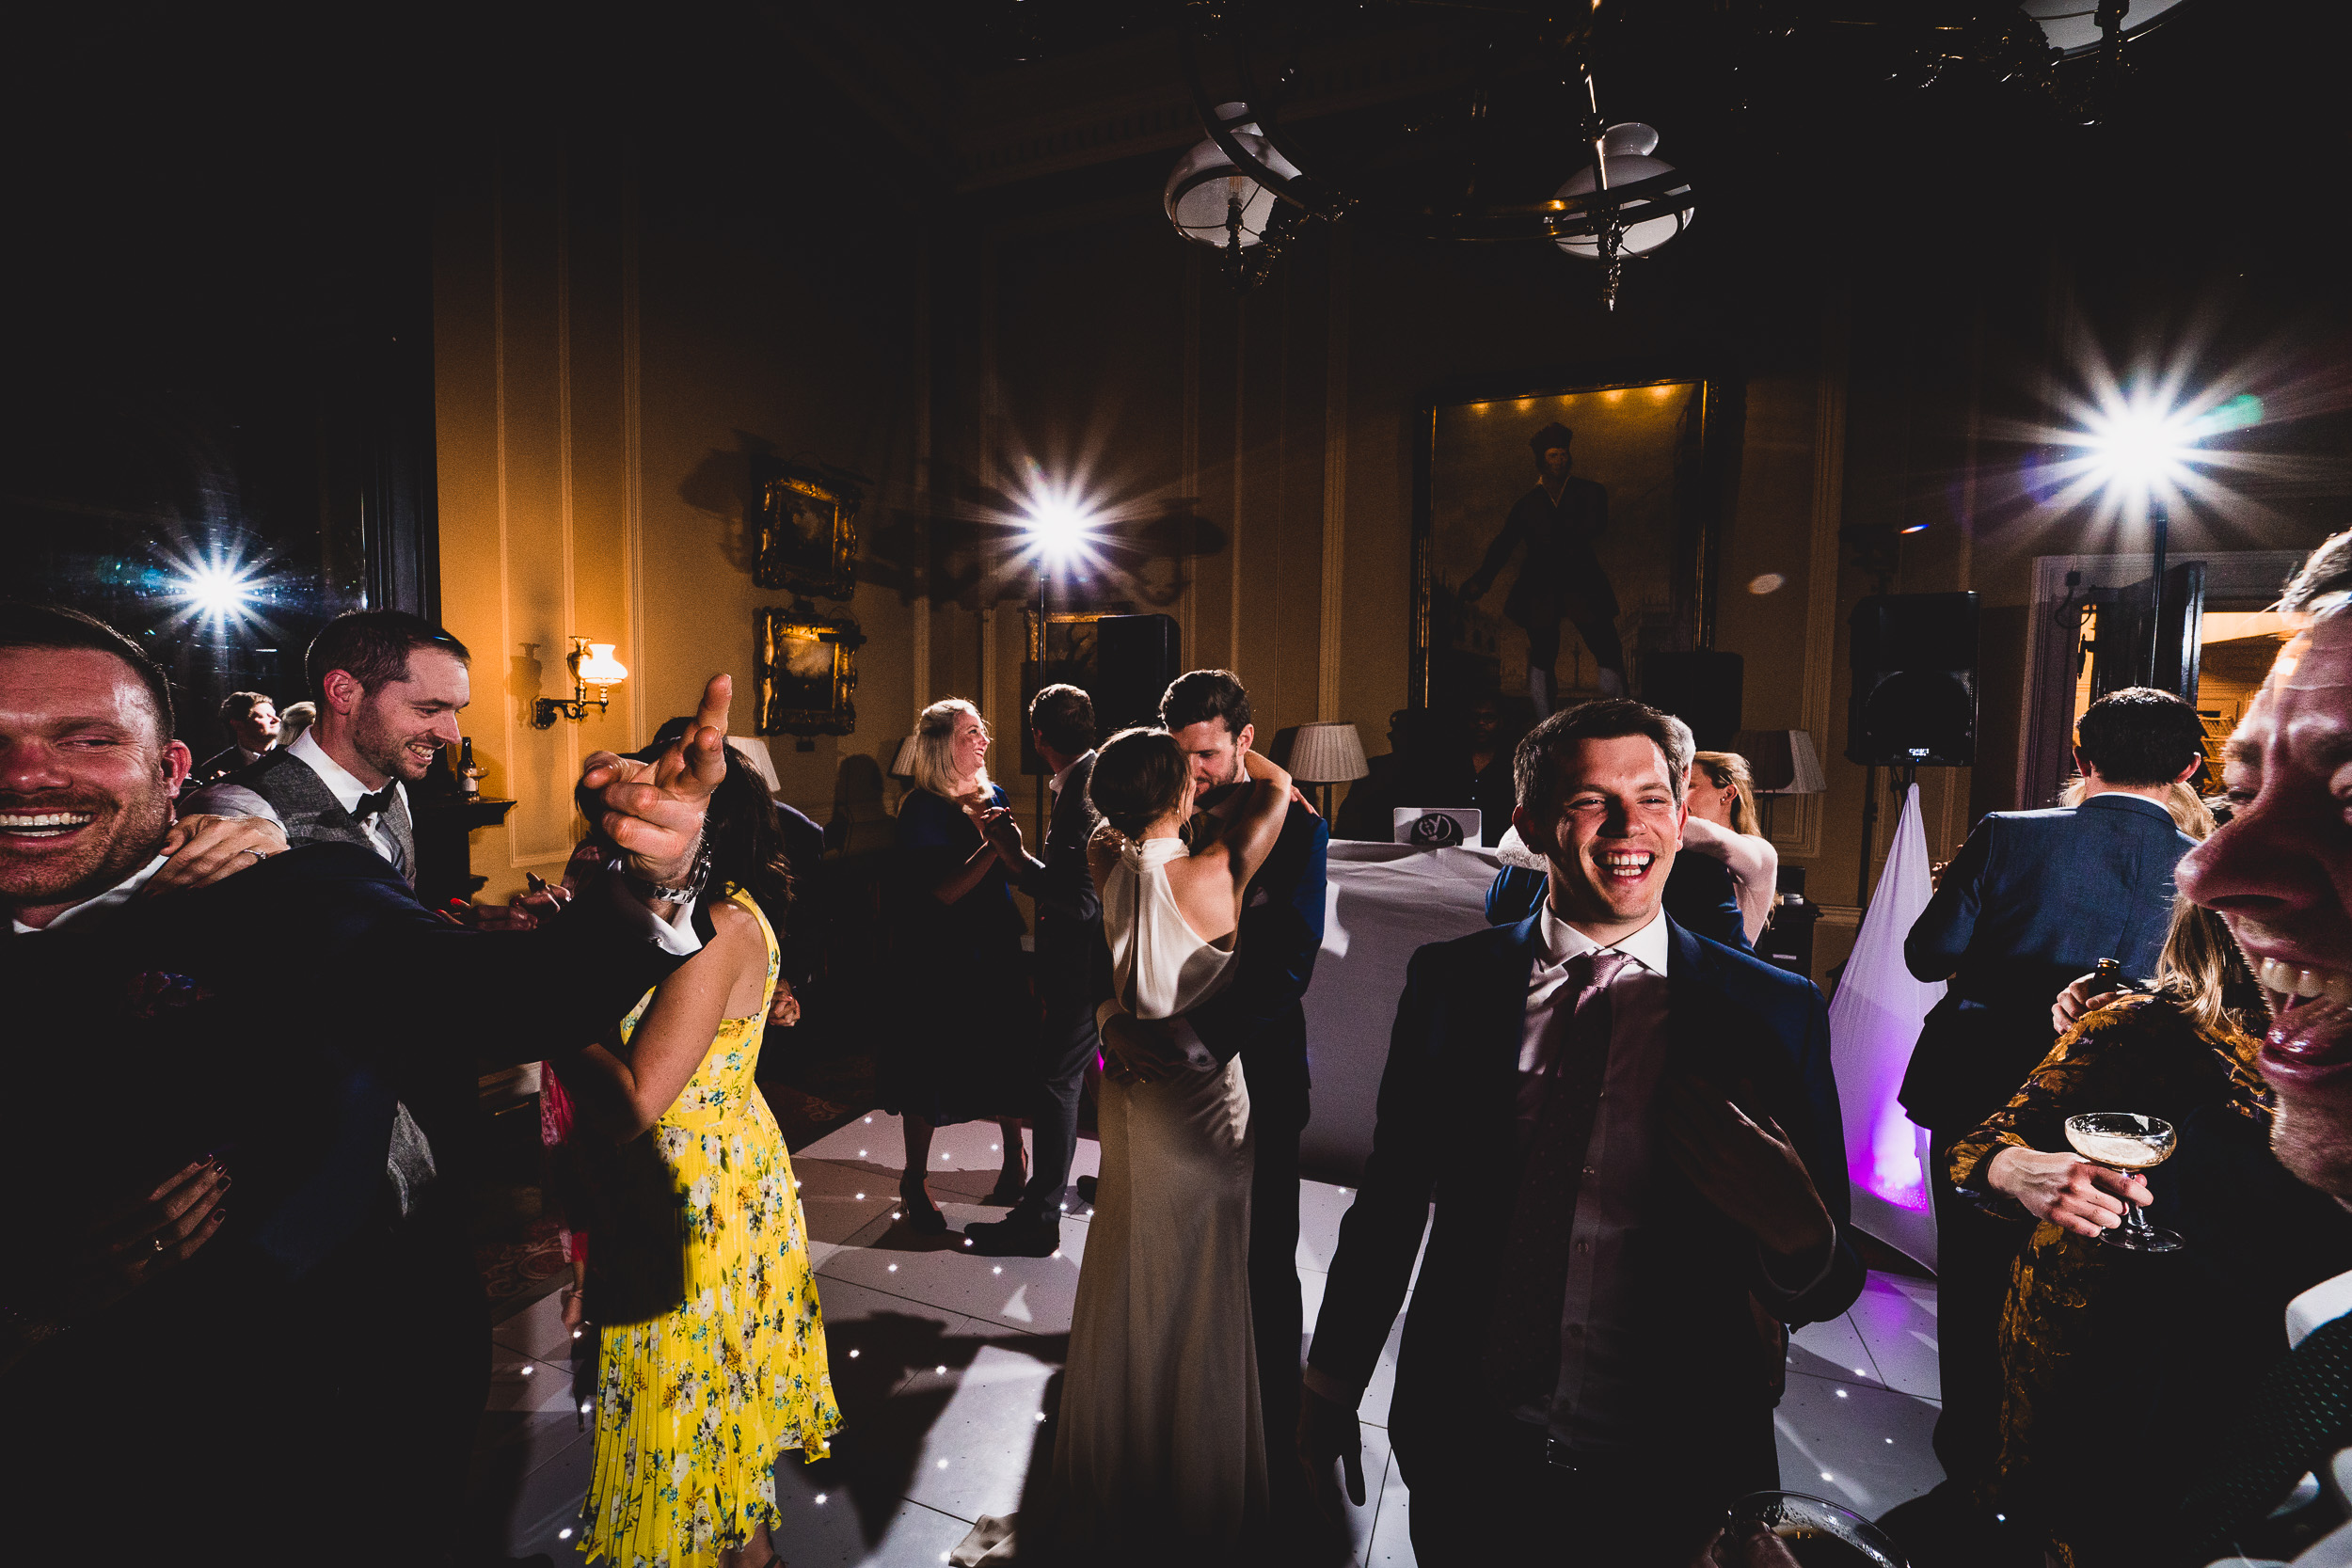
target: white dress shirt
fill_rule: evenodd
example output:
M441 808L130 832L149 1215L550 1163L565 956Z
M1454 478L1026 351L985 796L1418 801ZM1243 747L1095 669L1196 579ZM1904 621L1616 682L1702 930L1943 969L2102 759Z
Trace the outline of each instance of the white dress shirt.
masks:
M1635 1352L1643 1334L1623 1260L1642 1226L1655 1154L1651 1108L1667 1051L1669 927L1661 911L1646 926L1609 947L1630 959L1608 988L1613 1019L1608 1060L1575 1207L1564 1302L1559 1380L1554 1390L1529 1389L1513 1414L1583 1450L1606 1449L1627 1442L1643 1396ZM1565 1040L1577 997L1570 963L1602 946L1558 918L1547 901L1540 912L1518 1061L1517 1136L1524 1153L1542 1108L1548 1073Z
M78 920L87 922L128 902L166 864L167 857L159 855L113 887L68 908L51 919L45 927L33 927L12 919L12 931L17 934L25 934L40 929L56 929Z
M289 749L290 753L310 767L346 813L354 813L362 797L372 792L369 787L332 758L316 740L314 731L307 728ZM397 866L400 861L385 814L368 818L360 823L379 855ZM398 801L414 821L403 782L395 776L389 781Z
M1096 756L1095 749L1089 749L1064 768L1052 774L1048 782L1049 790L1057 800L1070 774L1082 764Z

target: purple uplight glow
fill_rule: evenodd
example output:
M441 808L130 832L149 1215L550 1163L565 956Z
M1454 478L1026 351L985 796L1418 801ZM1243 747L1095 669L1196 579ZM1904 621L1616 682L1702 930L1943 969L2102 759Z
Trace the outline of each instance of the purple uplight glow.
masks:
M1931 1207L1924 1170L1919 1156L1919 1131L1899 1105L1890 1099L1876 1105L1865 1172L1852 1172L1873 1195L1897 1207L1915 1213L1927 1213Z
M1945 994L1942 982L1922 982L1909 973L1903 955L1904 938L1931 898L1930 863L1916 784L1908 789L1886 861L1829 1012L1832 1053L1842 1110L1854 1226L1932 1267L1936 1240L1924 1164L1925 1132L1908 1118L1898 1099L1925 1016Z

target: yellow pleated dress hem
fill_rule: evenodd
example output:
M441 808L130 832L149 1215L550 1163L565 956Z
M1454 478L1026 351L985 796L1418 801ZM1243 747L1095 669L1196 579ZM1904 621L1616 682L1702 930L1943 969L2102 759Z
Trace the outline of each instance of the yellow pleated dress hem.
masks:
M777 939L753 900L738 890L732 898L759 920L769 954L768 982L756 1015L725 1021L686 1090L648 1134L674 1181L682 1219L684 1305L664 1316L603 1328L596 1399L595 1452L580 1545L587 1560L640 1568L716 1568L723 1552L744 1545L757 1526L778 1524L772 1470L780 1452L798 1449L809 1463L825 1456L841 1420L832 1386L804 1221L783 1136L754 1080L779 964ZM649 991L621 1026L626 1041L653 998Z

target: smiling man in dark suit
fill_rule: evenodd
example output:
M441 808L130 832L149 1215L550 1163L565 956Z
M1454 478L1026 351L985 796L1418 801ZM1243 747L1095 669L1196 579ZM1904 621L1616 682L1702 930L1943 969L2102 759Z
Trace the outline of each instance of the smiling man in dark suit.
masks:
M1399 1006L1363 1184L1341 1228L1307 1370L1297 1447L1327 1497L1336 1459L1361 1499L1357 1407L1406 1293L1425 1228L1430 1238L1405 1330L1390 1426L1411 1500L1413 1546L1423 1564L1524 1562L1686 1568L1733 1497L1777 1482L1772 1417L1784 1377L1786 1325L1834 1318L1858 1296L1864 1270L1846 1239L1847 1183L1824 1004L1810 982L1679 928L1661 906L1681 834L1682 791L1665 716L1621 698L1566 709L1532 731L1515 756L1516 827L1551 863L1546 904L1522 921L1418 951Z
M480 1284L464 1251L405 1244L429 1164L402 1158L400 1102L478 1050L514 1059L585 1045L695 947L693 872L729 687L712 680L696 739L652 766L596 754L585 776L603 831L628 850L626 871L542 930L491 936L426 912L381 853L347 842L298 846L224 880L153 899L134 896L156 874L190 753L171 734L168 683L137 646L91 618L51 607L0 604L0 899L12 917L0 959L17 1049L1 1161L0 1398L21 1426L39 1416L45 1439L9 1466L0 1491L29 1560L77 1560L96 1529L131 1542L181 1531L205 1553L250 1563L469 1561L455 1521L485 1353ZM203 1159L226 1167L236 1193L160 1219L140 1200L153 1182ZM327 1408L367 1413L323 1443L317 1421Z

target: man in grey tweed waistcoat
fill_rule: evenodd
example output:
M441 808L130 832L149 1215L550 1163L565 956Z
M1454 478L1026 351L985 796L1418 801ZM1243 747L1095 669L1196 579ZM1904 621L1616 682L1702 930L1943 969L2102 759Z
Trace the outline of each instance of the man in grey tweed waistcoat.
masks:
M318 720L291 746L272 752L190 799L183 807L236 815L273 815L285 828L290 843L348 842L369 848L392 863L413 888L416 879L414 830L405 790L434 765L442 747L459 740L455 715L468 702L467 652L462 643L420 618L396 611L357 611L338 618L319 634L307 653L307 673L319 708Z
M358 611L330 621L307 650L306 672L319 717L292 746L272 752L184 801L182 809L277 817L294 847L328 841L359 845L383 857L414 888L416 847L406 791L459 736L456 715L469 701L469 653L457 640L418 617L396 611ZM405 1441L419 1467L411 1489L454 1540L471 1535L459 1522L468 1453L487 1390L487 1306L469 1246L470 1168L481 1120L475 1081L457 1064L443 1071L415 1071L400 1081L371 1276L352 1286L376 1299L375 1321L401 1328L383 1337L405 1353L388 1378L411 1406ZM500 1560L476 1541L456 1555L464 1562ZM308 1020L313 1028L333 1029L335 1019ZM365 1008L371 998L354 993L351 1006Z

